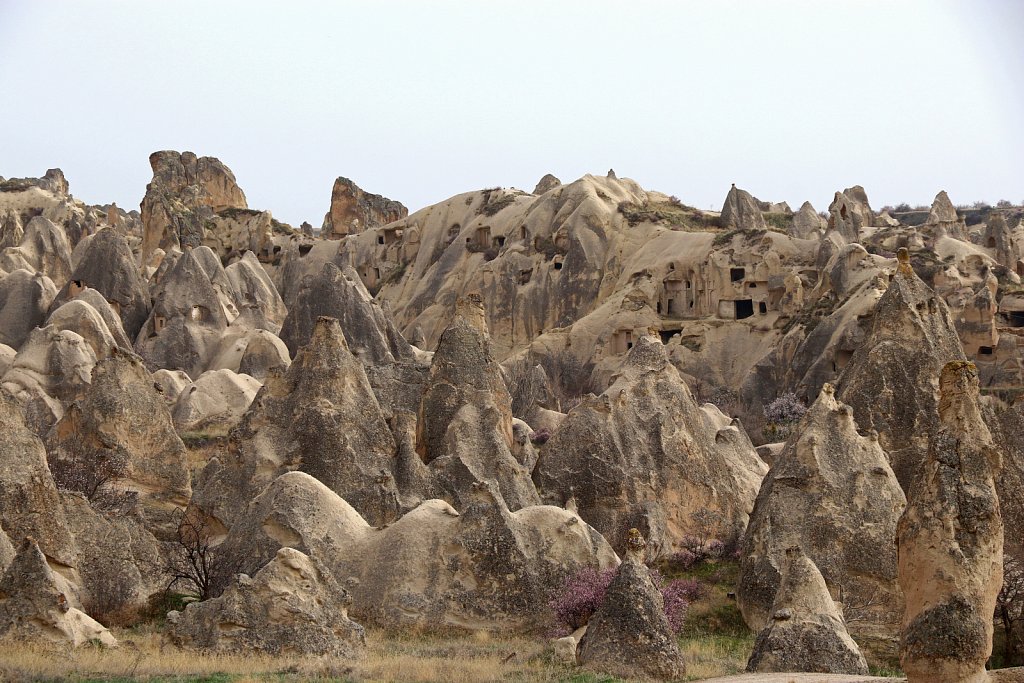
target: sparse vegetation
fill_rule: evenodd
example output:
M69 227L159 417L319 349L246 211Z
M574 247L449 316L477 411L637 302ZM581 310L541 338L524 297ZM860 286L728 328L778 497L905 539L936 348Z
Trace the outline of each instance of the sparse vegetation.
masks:
M766 423L764 430L766 438L776 442L787 439L796 425L808 410L806 406L793 392L787 392L778 397L763 408Z
M718 229L718 217L708 215L696 208L686 206L676 197L671 197L667 202L648 202L642 205L634 202L624 201L619 203L617 209L625 218L630 227L644 222L666 224L675 229L689 231L705 231Z

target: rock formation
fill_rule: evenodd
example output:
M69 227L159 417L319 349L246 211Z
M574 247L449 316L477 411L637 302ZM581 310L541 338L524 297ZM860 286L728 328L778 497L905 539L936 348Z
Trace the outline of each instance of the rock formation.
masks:
M829 208L828 230L834 230L845 239L847 243L860 241L860 232L862 228L873 226L875 217L872 211L863 187L858 185L835 193L834 199Z
M514 447L511 400L499 366L493 358L482 304L478 296L471 295L460 302L457 317L443 334L433 358L430 372L419 408L416 435L416 451L437 477L438 485L458 506L472 483L495 479L502 496L510 508L516 509L540 503L530 477L530 470L517 461L512 452Z
M265 653L273 655L312 655L351 659L362 655L365 649L365 630L347 616L347 609L350 599L345 589L338 585L306 555L296 549L284 547L280 549L271 561L252 577L242 574L236 576L225 592L217 598L188 605L183 613L172 612L169 618L173 625L173 637L180 644L201 649Z
M533 478L547 502L561 505L574 494L580 514L621 550L629 527L648 528L655 555L671 552L671 546L693 531L691 514L707 508L723 516L722 535L743 531L766 468L738 423L731 424L724 416L722 425L698 407L676 369L668 362L664 346L658 340L643 336L634 344L619 375L601 396L585 398L566 418L542 449Z
M1011 271L1015 269L1018 259L1016 242L1013 234L1001 213L993 212L988 219L983 237L983 245L992 251L997 262Z
M46 642L65 647L76 647L97 642L108 647L117 646L117 641L107 629L86 614L72 606L35 541L29 538L23 541L16 557L0 581L0 637L37 642Z
M793 217L793 232L794 236L806 239L817 239L820 235L821 231L827 227L827 223L815 210L809 201L805 201Z
M309 341L319 316L338 318L349 348L355 355L370 366L402 360L412 360L412 350L379 305L374 301L354 271L348 268L343 271L332 263L327 263L317 275L304 277L295 303L289 310L280 335L293 356Z
M562 184L558 178L552 174L548 173L543 176L538 182L531 194L538 195L544 194L558 187Z
M780 587L771 609L771 617L757 638L746 669L751 672L805 672L867 675L868 667L856 644L848 633L842 614L833 601L823 578L812 560L806 557L798 546L787 549Z
M905 505L905 497L876 438L859 436L850 407L835 401L832 387L827 383L764 479L744 537L741 570L737 598L746 622L757 631L770 624L788 552L795 547L813 562L840 599L851 605L873 605L862 609L857 624L861 632L883 653L895 655L901 597L897 584L895 537L897 522Z
M749 192L738 188L733 184L725 200L721 213L722 224L729 229L754 230L763 230L767 228L757 201Z
M685 673L685 666L673 633L664 612L663 598L643 561L644 542L639 530L631 529L631 533L636 540L627 551L625 558L608 588L603 602L591 618L577 649L579 663L586 667L626 678L648 677L665 680L676 680Z
M328 239L338 239L350 234L355 234L405 218L408 214L408 209L400 203L382 196L365 192L349 179L340 176L335 180L332 191L330 211L326 214L320 235Z
M958 214L947 193L943 190L938 193L934 199L925 225L931 228L939 228L946 234L963 240L966 236L966 226L964 221Z
M857 424L863 430L873 429L878 432L880 445L887 454L902 488L906 491L919 471L927 449L928 437L936 421L937 379L941 368L949 361L965 359L947 304L912 271L906 251L902 250L897 271L874 311L867 337L862 346L854 351L839 381L838 398L852 407Z
M988 680L985 665L992 651L993 619L996 597L1002 584L1003 526L994 482L1001 468L1001 455L995 448L978 406L978 373L973 363L958 361L944 365L940 379L939 423L908 497L908 506L898 526L899 581L906 600L900 661L910 683L939 680L954 683L974 683Z
M349 350L337 319L319 318L310 341L285 372L272 372L232 436L227 461L209 465L193 500L208 514L230 527L244 511L247 503L283 472L298 469L311 475L341 496L375 524L391 521L398 512L397 493L391 471L396 445L360 363Z
M204 372L195 382L183 388L175 403L172 415L175 427L179 432L226 433L240 421L261 387L260 383L254 378L225 369Z
M16 349L20 347L34 328L42 325L50 305L57 293L56 287L49 277L24 269L17 269L0 279L0 342Z
M154 178L148 185L141 206L143 230L142 263L146 263L154 250L200 246L204 237L204 221L212 219L213 213L227 209L247 209L246 199L229 168L213 157L198 157L191 152L160 151L149 156Z

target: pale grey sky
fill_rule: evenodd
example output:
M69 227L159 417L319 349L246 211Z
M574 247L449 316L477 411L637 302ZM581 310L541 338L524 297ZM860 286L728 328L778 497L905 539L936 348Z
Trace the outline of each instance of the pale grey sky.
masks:
M334 177L345 174L365 189L402 201L413 210L463 191L501 185L529 189L547 171L566 181L609 169L702 208L719 207L732 181L763 199L826 208L835 189L862 183L875 207L897 202L928 203L939 189L947 189L955 203L1024 199L1024 1L674 1L402 1L326 2L278 1L0 0L0 176L37 176L54 165L63 169L77 198L137 209L151 175L147 155L158 149L190 150L222 159L235 173L253 208L270 209L281 221L321 223Z

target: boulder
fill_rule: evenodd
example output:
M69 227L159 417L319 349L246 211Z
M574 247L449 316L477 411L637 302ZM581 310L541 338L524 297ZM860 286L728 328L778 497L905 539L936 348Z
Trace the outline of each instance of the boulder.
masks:
M577 648L578 661L582 666L625 678L651 678L665 680L681 679L685 672L685 665L674 634L665 615L662 596L643 561L644 542L639 530L630 529L631 540L625 557L606 592L603 602L591 618Z
M781 583L771 609L771 617L758 635L746 670L750 672L804 672L861 675L868 674L868 666L857 645L849 635L841 612L833 601L823 578L813 561L803 554L799 546L787 548Z
M0 638L45 642L64 647L76 647L98 643L108 647L117 646L117 641L107 629L83 612L72 606L36 542L28 537L22 543L14 560L0 580Z
M173 624L172 637L181 645L208 650L247 653L255 652L273 655L312 655L351 659L361 656L366 651L365 629L348 617L347 608L351 601L346 590L339 585L308 556L293 548L282 547L272 560L251 578L245 574L237 575L224 593L216 598L188 605L182 614L172 612L169 617Z
M766 230L766 225L758 201L748 192L738 188L733 184L725 200L721 213L721 221L723 226L732 230Z
M337 318L319 318L311 339L287 370L272 371L237 429L231 433L230 456L221 469L204 473L193 502L228 527L244 512L248 502L283 472L297 469L311 474L350 503L376 525L392 520L397 513L397 493L391 471L396 445L360 363L349 350Z
M265 330L258 330L250 336L238 366L238 372L252 377L263 382L269 375L272 369L281 368L282 372L290 366L291 359L287 346L279 337Z
M500 367L493 358L481 298L471 295L459 302L457 316L442 335L433 359L418 412L416 439L416 451L435 475L438 487L460 507L472 483L493 479L510 508L515 509L538 504L540 500L530 478L530 470L514 458L513 419L511 401Z
M57 293L54 283L45 275L19 268L7 275L0 277L0 343L10 346L16 349L22 345L33 329L43 324L50 305Z
M124 332L130 339L134 339L148 316L150 308L150 298L146 284L139 273L133 254L124 235L113 229L104 229L92 236L80 260L54 300L51 311L74 298L87 288L95 290L113 307L121 320Z
M245 374L239 374L226 369L204 372L195 382L182 389L172 411L174 426L180 432L226 433L238 423L252 402L261 386L259 381Z
M898 554L899 582L906 599L900 660L909 682L940 681L952 683L974 683L988 680L985 666L992 652L993 614L1002 583L1003 526L995 483L1001 468L1001 453L995 448L978 406L979 382L975 364L957 360L943 366L940 378L940 398L937 408L939 423L909 494L907 508L898 526Z
M349 348L360 360L369 365L377 365L402 360L413 360L412 350L379 305L373 299L355 272L348 267L343 271L332 263L326 263L318 274L304 276L295 304L289 310L280 333L292 356L309 341L318 318L325 315L339 320Z
M405 218L408 214L408 209L401 203L379 195L366 193L348 178L338 177L334 183L332 191L330 209L325 217L320 236L330 239L338 239L350 234L355 234Z
M901 598L896 575L896 526L906 500L877 438L859 435L850 407L835 400L833 388L827 383L775 461L763 482L743 540L737 600L746 622L757 631L770 624L788 554L794 548L805 554L843 602L860 610L856 626L866 637L879 641L878 650L895 656Z
M533 477L546 502L560 505L574 495L581 516L601 532L618 549L622 550L629 527L647 528L653 557L672 552L672 545L695 531L692 514L706 509L721 517L720 537L743 532L767 466L760 459L739 423L716 411L714 416L698 407L677 369L668 361L665 347L654 337L638 338L607 390L601 396L585 398L569 414L542 449Z
M921 468L928 446L928 439L937 419L937 379L944 363L965 358L950 311L945 302L913 272L906 249L900 249L897 271L885 292L876 305L864 344L854 351L839 380L837 398L853 408L855 419L861 430L877 430L880 445L887 454L902 488L906 491Z

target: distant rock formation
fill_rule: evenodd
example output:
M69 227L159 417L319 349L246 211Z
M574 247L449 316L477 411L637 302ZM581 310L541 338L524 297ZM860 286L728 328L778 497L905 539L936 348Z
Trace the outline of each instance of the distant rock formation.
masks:
M48 310L57 292L55 285L48 276L25 269L17 269L0 279L0 343L10 346L16 349L22 345L33 329L42 325Z
M856 185L841 192L836 192L832 203L829 207L828 230L834 230L845 239L847 243L860 241L860 229L874 225L875 216L869 204L868 199L863 187Z
M804 239L816 239L820 237L821 231L827 227L827 223L815 210L809 201L805 201L793 217L793 232L794 236Z
M992 652L993 612L1002 583L1003 525L995 485L1001 466L1001 455L994 446L978 406L979 382L975 364L959 360L944 365L940 379L939 422L908 498L908 505L898 527L899 581L906 598L900 661L910 683L941 681L951 683L978 683L988 680L985 665Z
M554 189L562 184L558 178L552 174L548 173L543 176L538 182L531 194L538 195L544 194Z
M983 237L983 243L985 247L992 250L996 261L1009 270L1014 271L1018 260L1017 255L1017 245L1013 233L1009 228L1002 214L994 211L988 218Z
M153 175L141 204L143 231L142 262L146 263L154 250L200 246L204 237L204 221L212 219L214 213L229 209L247 209L246 199L232 172L215 157L197 157L193 152L159 151L149 157Z
M787 549L779 590L772 606L770 619L758 635L746 669L751 672L804 672L867 675L868 666L857 645L849 635L842 614L833 601L823 578L814 563L804 555L798 545Z
M930 208L929 214L925 224L928 227L941 229L943 233L957 239L966 239L967 233L965 221L958 214L945 190L938 192Z
M630 529L631 541L624 559L606 592L603 602L590 619L577 648L578 661L583 666L626 678L652 678L666 680L678 680L685 672L685 665L673 632L665 615L662 595L652 580L649 571L643 561L644 539L637 529Z
M332 191L330 211L326 214L322 227L321 236L328 239L338 239L350 234L357 234L369 229L379 227L406 217L409 210L401 203L376 194L366 193L348 178L338 177L335 181Z
M738 188L734 184L728 193L721 212L721 221L724 227L731 229L752 230L766 230L766 224L757 201L749 192Z

